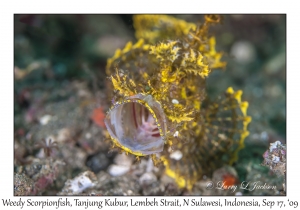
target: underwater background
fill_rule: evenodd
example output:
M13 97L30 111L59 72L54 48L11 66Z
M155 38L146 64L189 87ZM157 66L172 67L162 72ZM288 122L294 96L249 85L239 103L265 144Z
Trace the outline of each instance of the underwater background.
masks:
M211 32L217 39L217 50L225 52L222 59L228 63L226 69L213 71L206 81L207 94L214 99L229 86L243 90L243 99L249 102L248 115L253 118L248 127L250 134L245 141L245 148L239 152L239 160L232 166L225 166L215 171L212 177L204 177L196 183L191 191L178 188L173 180L164 174L163 167L154 167L150 158L144 158L137 164L132 157L111 150L103 120L111 102L106 89L108 80L105 71L107 59L113 56L116 49L123 48L128 41L135 41L132 15L14 15L14 158L14 189L15 195L178 195L282 195L283 178L270 171L268 167L261 165L264 160L263 155L271 143L278 141L286 145L286 15L223 15L222 24L214 26ZM262 185L266 183L277 187L276 189L246 190L227 191L207 189L206 183L211 180L215 181L224 180L237 184L245 181L252 183L259 181ZM194 23L203 21L203 15L188 15L173 15L173 16ZM83 184L74 189L73 184L79 180Z

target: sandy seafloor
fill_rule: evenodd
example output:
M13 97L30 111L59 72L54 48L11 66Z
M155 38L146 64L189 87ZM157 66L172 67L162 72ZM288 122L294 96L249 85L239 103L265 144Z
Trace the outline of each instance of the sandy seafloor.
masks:
M272 142L279 141L286 144L286 15L224 15L223 24L215 27L213 31L217 40L217 49L225 52L224 58L228 63L225 71L214 71L207 80L207 92L212 98L216 97L230 86L243 90L243 99L249 102L248 114L253 118L249 128L250 133L245 142L246 146L239 154L239 160L231 167L226 166L215 171L211 177L204 177L196 183L191 191L179 189L173 180L164 174L163 167L154 167L150 159L144 157L140 163L135 163L134 158L113 151L109 152L109 141L105 141L105 129L103 125L92 120L93 113L101 118L110 105L109 97L105 88L108 81L105 74L106 59L113 55L116 49L124 47L127 41L135 41L131 15L15 15L14 20L14 149L14 195L21 195L284 195L282 184L284 178L278 176L262 165L264 153ZM236 174L239 184L243 182L267 184L277 188L271 189L242 190L244 189L229 190L207 189L207 182L217 180L225 173ZM203 15L175 15L178 17L190 21L196 22L203 19ZM46 143L50 147L48 151L43 149ZM57 143L49 142L50 138Z

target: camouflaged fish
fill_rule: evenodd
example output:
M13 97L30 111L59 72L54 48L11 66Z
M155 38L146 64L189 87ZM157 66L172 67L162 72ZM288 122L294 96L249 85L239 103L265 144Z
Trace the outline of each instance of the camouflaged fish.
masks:
M219 68L225 68L226 63L221 61L222 53L215 50L216 41L214 36L209 36L209 27L220 22L220 15L206 15L203 23L198 25L164 15L135 15L133 19L138 41L132 45L131 41L122 49L116 50L115 55L107 61L106 72L110 79L113 98L113 103L106 116L105 123L114 147L118 147L124 152L134 154L138 160L141 156L150 155L155 165L161 162L165 165L165 173L176 180L178 186L190 190L195 182L205 175L210 175L214 170L223 165L235 163L238 153L244 146L244 140L249 134L247 127L251 120L247 113L248 103L241 100L242 90L235 91L230 87L215 101L210 101L206 95L205 82L212 70Z

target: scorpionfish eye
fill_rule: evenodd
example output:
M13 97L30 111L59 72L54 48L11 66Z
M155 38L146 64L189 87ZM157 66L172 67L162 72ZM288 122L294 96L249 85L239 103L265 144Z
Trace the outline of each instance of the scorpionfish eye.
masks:
M142 155L147 155L162 152L163 150L167 126L166 125L166 118L160 103L154 100L151 95L146 95L138 94L126 98L122 103L117 103L111 108L106 117L105 122L107 128L113 140L114 141L126 148L132 153L142 153Z

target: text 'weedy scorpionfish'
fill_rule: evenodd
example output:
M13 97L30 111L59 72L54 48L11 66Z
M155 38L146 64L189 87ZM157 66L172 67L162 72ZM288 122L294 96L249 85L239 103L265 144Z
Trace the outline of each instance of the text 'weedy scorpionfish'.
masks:
M249 134L247 127L251 120L247 113L248 103L241 100L242 90L235 91L230 86L216 101L210 101L206 95L205 82L212 70L225 67L226 63L221 61L222 53L215 50L216 41L214 36L209 36L209 30L211 26L220 22L220 15L206 15L203 24L197 25L165 15L136 15L133 17L137 43L128 42L123 50L118 49L113 57L108 59L106 72L110 79L113 92L113 105L107 113L105 123L114 147L118 147L125 152L133 154L138 159L142 156L150 155L155 165L161 162L165 165L166 174L175 179L178 186L190 190L195 182L205 175L210 175L216 169L226 164L233 164L237 159L238 152L244 147L244 140Z

